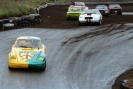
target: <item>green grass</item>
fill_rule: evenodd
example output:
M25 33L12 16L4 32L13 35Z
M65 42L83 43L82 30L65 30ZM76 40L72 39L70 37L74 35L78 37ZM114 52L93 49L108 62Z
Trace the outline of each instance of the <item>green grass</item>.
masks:
M45 3L49 2L49 0L0 0L0 18L5 18L9 16L16 16L27 15L27 14L36 12L35 8L40 5L43 4L47 4Z
M60 3L65 2L80 1L113 1L111 0L0 0L0 18L5 18L9 16L15 16L26 15L27 14L36 12L35 8L40 5L43 5L50 2L59 2ZM122 0L120 1L124 1L126 0ZM112 0L114 1L116 0Z

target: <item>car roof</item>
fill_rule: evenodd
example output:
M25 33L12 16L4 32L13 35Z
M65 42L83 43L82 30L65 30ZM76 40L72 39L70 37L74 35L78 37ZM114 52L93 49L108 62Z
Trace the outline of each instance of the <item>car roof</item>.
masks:
M107 5L97 5L96 8L108 8Z
M16 38L19 39L31 39L38 40L42 40L38 37L30 36L23 36Z
M69 6L68 10L75 8L82 10L80 9L83 9L79 6Z
M84 13L89 12L93 12L91 13L99 12L99 10L97 9L90 9L86 10L83 10L82 13L83 13L86 12Z
M107 7L107 5L96 5L96 7Z
M85 3L83 2L74 2L74 4L78 5L82 4L80 5L85 5Z
M120 4L109 4L109 7L120 7Z
M69 6L69 8L81 8L81 6Z
M73 2L76 3L85 3L83 2Z

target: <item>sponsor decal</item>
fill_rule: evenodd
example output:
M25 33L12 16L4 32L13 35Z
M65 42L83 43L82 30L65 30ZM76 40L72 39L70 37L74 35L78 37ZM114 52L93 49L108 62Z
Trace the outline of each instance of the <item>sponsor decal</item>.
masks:
M34 51L33 52L31 51L21 51L20 50L19 55L21 59L22 60L26 59L27 60L34 58L34 56L38 53Z

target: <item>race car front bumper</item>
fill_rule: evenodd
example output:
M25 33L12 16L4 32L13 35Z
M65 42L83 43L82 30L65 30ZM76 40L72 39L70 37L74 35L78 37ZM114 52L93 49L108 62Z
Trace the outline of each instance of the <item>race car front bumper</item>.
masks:
M80 23L98 23L99 21L99 20L87 19L82 19L84 20L79 20Z
M9 64L8 64L10 68L28 68L28 63L23 63L13 62L9 62Z
M38 63L33 63L27 64L29 63L23 63L13 62L9 62L9 64L8 64L10 68L29 68L40 69L45 68L46 63L45 65L46 62Z

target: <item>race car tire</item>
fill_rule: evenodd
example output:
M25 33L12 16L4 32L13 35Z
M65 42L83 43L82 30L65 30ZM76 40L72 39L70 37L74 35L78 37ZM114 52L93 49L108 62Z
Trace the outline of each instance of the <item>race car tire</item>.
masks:
M109 14L107 14L106 17L109 17Z
M122 15L122 12L120 12L119 15Z
M71 19L67 17L67 20L69 20Z
M3 20L0 20L0 30L4 30L3 24L4 24Z
M12 69L9 65L8 68L10 71Z
M2 21L4 20L0 20L0 25L2 26L4 22Z
M81 26L82 26L82 23L78 22L78 25Z
M102 24L102 20L99 20L98 25L101 25Z
M46 62L45 60L44 68L41 70L45 71L46 67Z

